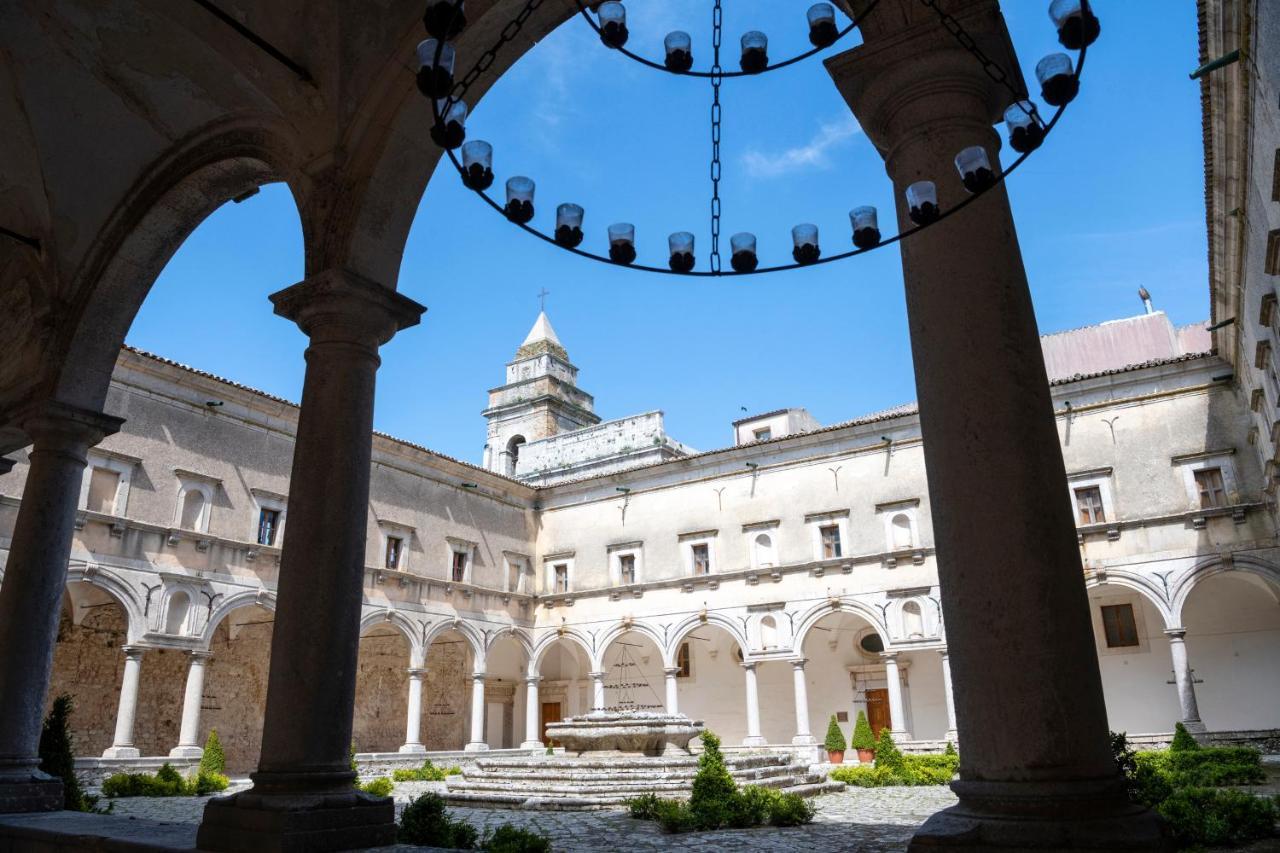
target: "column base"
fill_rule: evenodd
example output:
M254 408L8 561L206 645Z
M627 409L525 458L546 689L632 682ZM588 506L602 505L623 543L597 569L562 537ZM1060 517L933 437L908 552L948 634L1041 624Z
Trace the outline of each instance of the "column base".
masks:
M202 758L204 751L202 747L196 746L177 746L169 752L169 757L178 758L192 758L197 759Z
M751 747L767 745L767 742L765 738L761 736L747 736L742 742L742 746Z
M238 851L249 850L282 853L349 850L395 844L396 835L394 805L391 798L376 797L353 789L349 792L321 794L255 794L253 790L209 800L197 836L197 848L210 851Z
M136 748L131 746L114 746L105 750L102 755L103 758L114 759L135 759L141 757L140 751Z
M959 739L957 730L951 729L944 734L944 740L958 746Z
M1196 734L1202 734L1207 732L1207 728L1201 719L1195 719L1193 720L1183 720L1182 722L1184 727L1189 733Z
M399 747L398 752L405 754L423 754L426 752L425 745L421 743L407 743Z
M1121 779L1072 782L953 782L951 787L961 799L959 804L934 814L917 830L908 848L909 853L926 853L942 848L989 850L1045 851L1053 853L1107 850L1140 851L1171 851L1175 848L1164 824L1152 811L1128 802Z
M814 736L809 734L805 735L797 735L793 737L791 744L805 746L816 745L817 742Z
M488 744L484 742L469 742L464 747L464 752L480 752L489 751L490 748Z
M58 811L64 809L64 793L62 781L41 771L34 766L0 774L0 814Z
M525 741L520 745L520 749L525 750L536 750L543 751L546 749L546 745L540 741Z

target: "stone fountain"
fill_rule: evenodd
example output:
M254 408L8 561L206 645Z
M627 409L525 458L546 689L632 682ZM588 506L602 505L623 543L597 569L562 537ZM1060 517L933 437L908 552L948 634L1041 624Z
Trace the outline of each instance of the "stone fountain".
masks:
M642 793L654 793L663 797L688 798L699 761L689 748L690 742L705 730L704 723L680 714L627 710L623 711L598 711L547 725L547 737L563 747L564 753L477 756L474 765L466 767L461 777L449 777L444 797L457 805L558 810L616 808ZM764 786L808 796L844 789L844 784L827 782L825 775L811 773L806 763L790 752L760 751L727 753L725 765L737 783Z

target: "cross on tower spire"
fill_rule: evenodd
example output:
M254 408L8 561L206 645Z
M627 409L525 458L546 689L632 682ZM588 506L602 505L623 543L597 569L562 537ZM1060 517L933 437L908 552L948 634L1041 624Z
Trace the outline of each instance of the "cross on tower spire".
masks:
M545 297L551 293L543 287L539 292L538 295L540 302L540 311L545 311Z

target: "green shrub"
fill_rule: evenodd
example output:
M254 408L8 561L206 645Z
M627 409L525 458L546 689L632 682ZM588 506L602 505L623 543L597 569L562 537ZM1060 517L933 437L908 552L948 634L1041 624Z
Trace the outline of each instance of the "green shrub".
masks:
M397 782L420 781L445 781L448 776L462 774L462 769L457 766L442 768L436 767L430 759L427 759L421 768L413 769L398 769L393 771L392 778Z
M853 749L874 750L876 745L876 740L867 718L865 711L860 710L856 719L851 741Z
M216 730L211 730L207 739L199 765L200 773L225 774L226 764L225 755Z
M1201 748L1199 743L1194 739L1181 722L1175 723L1175 732L1170 747L1170 751L1174 752L1195 751Z
M1174 784L1178 787L1217 787L1233 785L1259 784L1266 781L1266 775L1261 765L1261 755L1258 750L1245 747L1204 747L1189 751L1169 751L1169 765L1174 777Z
M74 702L70 695L62 694L54 699L49 715L43 722L39 744L40 770L62 781L63 787L63 806L65 810L87 812L104 812L98 805L99 798L85 793L74 771L74 745L69 722L74 709Z
M876 746L875 766L887 768L896 772L900 771L903 766L903 756L893 740L888 727L881 730Z
M1181 845L1232 845L1272 836L1278 815L1277 807L1274 802L1240 791L1190 787L1175 791L1156 810L1168 821L1176 839Z
M385 797L390 796L394 788L393 782L390 778L384 777L378 777L366 783L357 785L358 789L365 793L380 797Z
M688 808L696 827L703 830L717 829L728 825L735 811L736 785L726 767L720 748L720 739L708 729L700 737L704 749L699 759L699 768L693 782Z
M193 781L195 795L202 796L226 790L229 785L229 778L223 774L200 769Z
M457 849L475 849L478 838L478 831L468 823L452 819L447 813L444 800L437 794L427 792L406 806L401 816L396 839L401 843Z
M758 826L767 822L774 807L774 802L782 795L778 792L761 786L749 785L739 789L733 799L728 825L733 828L746 828Z
M954 756L958 758L958 753L955 746L951 741L947 741L943 754L949 756Z
M897 755L896 767L888 765L880 759L880 753L877 749L877 759L874 766L869 767L865 765L835 768L828 776L833 780L858 787L913 786L944 785L951 781L958 769L959 758L953 755Z
M847 743L834 713L830 719L824 742L825 749L830 752L841 752L847 750Z
M660 799L657 804L656 811L656 819L665 832L672 833L679 833L691 831L698 828L688 805L682 801L667 799Z
M625 801L631 818L643 820L656 820L658 807L660 799L656 794L649 792Z
M815 807L807 800L798 794L794 793L782 793L774 792L777 796L771 800L768 820L771 825L777 827L788 827L804 825L812 822L816 812Z
M480 842L481 849L494 853L551 853L552 848L549 838L534 832L516 827L510 824L503 824L491 832L486 831Z
M885 787L900 784L895 774L886 768L881 768L865 765L839 767L832 770L829 775L830 779L850 785L867 788L876 787Z
M205 795L227 789L229 782L226 776L214 773L200 772L186 779L166 762L156 774L132 773L118 773L110 776L102 783L102 793L109 798L130 797L165 797Z

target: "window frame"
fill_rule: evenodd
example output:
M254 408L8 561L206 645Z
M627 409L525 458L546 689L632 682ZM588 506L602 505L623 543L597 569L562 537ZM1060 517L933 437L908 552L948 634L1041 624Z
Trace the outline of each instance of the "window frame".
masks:
M1193 454L1185 457L1175 457L1172 461L1174 465L1180 468L1188 506L1191 512L1210 512L1234 505L1239 500L1238 481L1234 465L1234 449ZM1224 502L1220 507L1202 507L1199 486L1195 476L1196 472L1213 468L1220 469L1223 482Z
M676 659L676 667L677 671L676 676L677 679L694 679L692 646L690 640L686 638L680 644L677 648Z
M1113 468L1092 469L1068 474L1067 479L1068 493L1077 528L1097 524L1116 524L1118 521L1112 489ZM1103 520L1086 524L1080 522L1080 510L1076 491L1095 487L1099 493Z
M122 455L95 449L87 453L87 463L83 472L78 507L80 511L89 511L88 504L93 470L99 468L114 472L118 477L115 495L110 512L101 514L119 518L126 517L132 478L135 470L140 464L140 460Z
M1096 597L1090 594L1090 605L1091 617L1095 638L1095 646L1099 655L1128 655L1149 653L1151 649L1147 629L1142 597L1136 593L1122 593ZM1106 630L1102 608L1128 604L1132 612L1138 644L1129 646L1108 646Z
M251 488L251 495L253 499L253 511L252 530L249 539L257 548L281 548L287 521L287 496L277 494ZM261 514L263 509L269 509L277 512L276 534L273 544L264 544L259 541Z
M844 509L805 514L805 523L810 526L813 551L813 559L820 562L847 559L849 554L850 537L849 532L849 509ZM833 526L837 528L839 539L840 555L833 557L824 557L822 533L822 529Z
M1096 485L1073 485L1072 488L1077 516L1077 526L1088 526L1098 524L1105 524L1108 520L1100 486Z
M681 534L677 537L681 551L681 558L685 577L704 577L714 575L719 569L717 550L715 545L719 530L712 531L700 531ZM695 573L694 548L700 545L706 546L708 568L705 574Z
M1137 626L1137 617L1132 604L1127 602L1099 605L1099 613L1102 624L1105 644L1108 649L1128 649L1140 647L1141 643ZM1108 615L1113 614L1124 614L1128 619L1109 620ZM1112 642L1113 638L1112 627L1115 627L1115 636L1116 642ZM1125 635L1131 631L1131 636ZM1125 642L1131 638L1132 642Z
M919 513L920 499L914 498L876 505L876 513L881 515L884 535L884 549L886 553L895 554L923 549L919 525ZM907 546L898 546L895 541L893 520L900 515L905 515L908 521L912 542Z
M560 552L543 557L544 568L543 581L546 595L564 595L572 593L575 588L575 561L573 552ZM556 586L556 567L562 565L566 567L566 589L560 591Z
M753 441L756 442L762 442L772 440L773 435L771 426L765 426L763 427L752 429Z
M1220 466L1201 468L1193 471L1192 476L1196 485L1201 509L1218 509L1228 505L1229 499L1226 487L1226 479ZM1216 479L1216 483L1211 481L1211 477Z
M200 533L208 533L210 528L212 507L216 491L221 484L220 480L193 472L175 470L178 483L177 500L174 514L173 527L178 530ZM188 494L193 491L201 493L204 499L204 504L196 526L189 528L182 525L186 499Z
M643 542L628 542L626 543L617 543L607 546L607 553L611 586L618 587L632 586L643 582ZM625 557L630 557L633 562L633 569L634 579L629 582L624 582L622 574L622 562Z
M529 573L530 558L526 555L508 551L504 551L504 562L506 571L504 579L505 592L513 594L527 594L527 582L526 577ZM513 572L515 577L514 586L512 582Z

